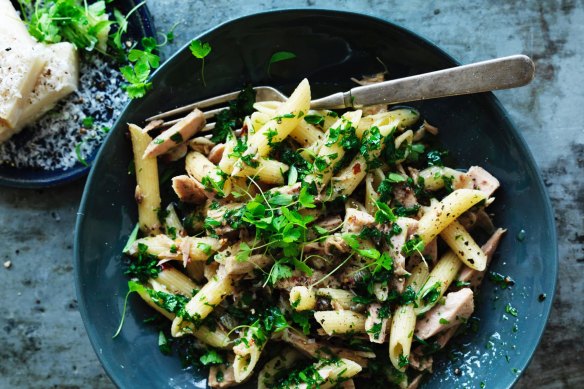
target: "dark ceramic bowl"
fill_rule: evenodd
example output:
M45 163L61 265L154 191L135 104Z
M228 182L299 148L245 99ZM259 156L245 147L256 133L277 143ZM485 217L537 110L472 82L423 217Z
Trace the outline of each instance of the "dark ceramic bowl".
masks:
M131 298L123 330L116 339L111 339L120 321L128 281L123 274L121 251L138 217L133 197L135 182L127 173L131 157L130 144L126 136L128 122L139 123L154 113L215 95L237 90L247 82L257 85L272 85L289 93L304 76L310 80L315 97L350 88L350 78L382 71L378 58L386 65L391 79L456 66L457 62L430 42L396 25L369 16L335 11L289 10L254 15L226 23L202 35L199 39L210 43L213 49L205 64L206 88L200 80L200 64L185 47L162 66L153 77L154 89L144 98L129 105L106 141L93 166L80 207L76 230L75 253L76 279L80 310L95 351L112 380L122 388L205 387L205 377L200 373L182 370L178 358L163 356L157 348L157 332L142 323L152 312L137 298ZM557 271L557 244L551 207L535 163L523 140L496 98L491 93L441 99L413 104L434 124L441 128L441 137L460 167L480 164L503 183L492 210L497 225L509 229L490 269L515 279L515 287L502 290L487 279L477 299L476 316L481 320L476 333L466 336L436 361L435 374L424 382L425 388L479 387L506 388L511 386L527 366L542 335L551 306ZM273 53L282 50L295 52L296 59L273 64L267 74L268 61ZM548 297L542 301L537 297L543 294Z
M64 169L46 170L30 168L18 168L7 165L0 164L0 186L27 188L43 188L56 186L65 184L81 178L87 175L100 147L98 145L93 152L85 159L89 166L86 166L78 162L70 168ZM137 41L146 36L155 37L156 34L150 13L145 4L138 8L128 20L128 27L127 36ZM117 8L125 15L138 5L141 1L133 0L115 0L107 5L108 9L112 9ZM15 136L19 138L21 142L26 142L27 138L26 130ZM16 9L19 9L18 2L13 0Z

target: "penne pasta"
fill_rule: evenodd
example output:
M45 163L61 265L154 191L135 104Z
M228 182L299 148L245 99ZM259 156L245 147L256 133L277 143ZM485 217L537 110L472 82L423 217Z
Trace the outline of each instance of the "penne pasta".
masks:
M200 289L200 286L195 283L186 275L180 271L172 267L167 267L158 274L157 279L150 281L158 283L164 287L165 291L172 294L180 294L188 297L192 297L194 292Z
M400 305L395 310L390 330L389 349L389 355L391 363L397 371L405 372L409 363L408 360L410 354L414 331L416 324L416 314L414 304ZM412 289L417 294L428 275L428 265L424 262L420 262L412 271L410 278L408 279L407 286Z
M354 127L358 125L362 112L359 110L345 113L328 131L325 135L322 145L314 162L312 174L306 177L308 182L315 182L320 192L329 182L333 175L335 165L340 161L345 154L345 150L341 144L341 138L349 135Z
M231 182L228 176L218 167L211 162L202 154L196 151L192 151L187 154L185 160L186 170L189 175L194 178L205 186L205 188L218 194L221 196L227 196L231 191Z
M291 289L289 299L291 305L296 311L300 311L311 310L315 308L316 304L316 293L315 291L304 286L296 286Z
M487 257L485 254L465 228L457 221L453 221L440 233L440 237L447 243L450 248L458 257L461 261L469 267L476 270L481 271L485 270L487 263Z
M390 332L389 349L389 357L392 364L396 369L403 372L406 370L412 342L413 335L416 323L416 316L413 305L404 305L397 308L392 319L392 323Z
M314 313L314 317L328 335L335 335L351 333L365 333L365 323L366 317L359 313L347 310L342 310L340 311L318 311Z
M267 362L258 375L258 389L267 389L272 388L281 374L281 372L291 368L301 357L300 353L294 349L286 348L277 356L273 358L268 362Z
M217 276L210 279L208 283L204 285L198 293L192 297L185 307L185 310L188 314L195 322L195 327L212 312L215 307L229 295L233 293L233 280L229 277L220 278ZM173 321L172 327L173 329L173 333L179 333L184 327L183 322L183 318L177 316Z
M417 301L417 308L415 308L416 315L423 314L432 308L442 297L453 281L456 277L463 264L452 251L448 251L445 255L443 255L434 267L427 278L418 294Z
M137 185L136 184L135 197L138 207L138 213L139 223L141 231L147 235L157 235L160 231L160 223L157 212L161 206L161 202L159 186L158 169L156 158L142 158L144 152L152 140L148 134L143 132L141 128L133 124L129 124L129 130L131 136Z
M260 157L264 157L268 155L271 149L271 144L282 141L294 130L304 113L308 111L311 99L309 82L305 78L290 96L289 99L278 107L275 112L275 117L266 122L258 131L249 137L248 141L249 147L246 151L243 156ZM241 158L236 162L236 166L241 168L240 166L243 162Z
M431 210L423 215L419 222L417 234L421 239L424 244L427 244L463 213L481 201L486 200L486 195L478 190L464 189L459 189L454 191L440 201L440 203L432 207Z
M256 178L260 181L267 184L282 185L284 184L284 173L289 170L289 166L276 160L261 158L255 162L253 166L246 164L242 164L239 170L235 170L231 173L236 177L251 177ZM258 166L254 166L256 162Z
M355 294L349 291L341 289L329 288L317 288L316 291L316 296L329 298L333 309L338 310L350 310L353 304L354 306L353 299L355 296Z
M435 191L443 188L447 182L452 182L452 188L458 188L461 181L464 180L465 173L463 173L451 168L438 166L431 166L419 172L419 176L423 179L425 190Z

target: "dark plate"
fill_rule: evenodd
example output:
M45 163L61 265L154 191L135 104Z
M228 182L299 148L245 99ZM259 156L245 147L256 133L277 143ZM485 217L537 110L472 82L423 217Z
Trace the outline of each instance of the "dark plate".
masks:
M391 79L454 66L457 62L431 43L400 27L373 17L343 12L311 10L289 10L254 15L226 23L198 37L214 48L205 65L207 86L203 87L199 77L199 64L185 47L169 60L153 77L154 90L144 98L129 105L98 155L86 186L77 221L75 248L76 283L80 309L89 336L99 358L113 381L121 387L204 387L205 378L203 374L182 370L178 358L163 356L157 349L157 332L141 322L152 313L137 297L131 298L124 328L119 338L111 339L120 321L127 280L123 273L121 251L138 217L133 197L135 182L126 174L132 151L126 135L126 122L142 123L148 115L199 99L236 90L247 82L257 85L269 84L288 92L304 77L310 79L314 97L351 88L350 78L383 70L376 57L387 66ZM487 94L441 99L414 104L431 122L442 129L442 138L461 168L479 164L498 177L502 184L493 208L496 224L509 230L490 269L512 277L517 283L512 289L501 290L487 280L477 300L476 314L481 321L476 333L466 337L447 357L439 358L433 376L426 381L425 387L444 388L463 386L478 387L482 381L489 387L506 388L511 386L528 364L543 332L552 302L557 270L557 248L554 221L549 201L534 161L523 140L494 95ZM270 77L266 72L268 59L278 49L297 53L296 59L272 65ZM507 304L518 309L518 317L504 311ZM515 239L522 229L526 231L523 242ZM538 295L546 293L548 298L539 303ZM455 368L460 368L460 376L453 374Z
M98 152L99 146L85 159L89 166L85 166L80 163L76 163L73 167L68 169L46 170L27 168L16 168L0 164L0 186L28 188L42 188L60 185L70 182L85 176L89 171ZM150 13L146 5L142 5L131 16L128 21L128 27L127 36L134 40L139 40L143 37L148 36L156 36L156 32L154 26ZM108 4L108 9L118 8L125 15L137 5L141 1L133 0L116 0Z

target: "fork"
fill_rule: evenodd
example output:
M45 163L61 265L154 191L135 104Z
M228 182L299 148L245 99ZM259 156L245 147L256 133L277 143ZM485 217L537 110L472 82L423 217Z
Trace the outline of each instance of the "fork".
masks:
M534 77L535 66L532 60L524 55L513 55L427 73L357 87L345 92L340 92L311 101L311 109L331 109L354 108L378 104L393 104L452 96L470 94L519 87L528 84ZM216 123L210 121L221 111L226 108L226 104L236 98L240 92L237 91L203 100L150 117L145 121L161 120L191 111L196 108L202 109L220 106L203 112L208 123L202 131L213 129ZM287 96L275 88L267 86L254 87L256 94L256 101L285 101ZM164 121L160 126L169 126L179 122L180 118L174 120Z

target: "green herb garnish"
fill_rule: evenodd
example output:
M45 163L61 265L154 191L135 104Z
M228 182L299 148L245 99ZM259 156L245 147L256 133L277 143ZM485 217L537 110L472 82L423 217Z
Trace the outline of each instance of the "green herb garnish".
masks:
M191 52L194 57L202 60L201 69L201 78L204 86L206 86L206 83L204 74L205 58L208 56L212 49L209 43L204 43L199 40L193 40L189 46Z

